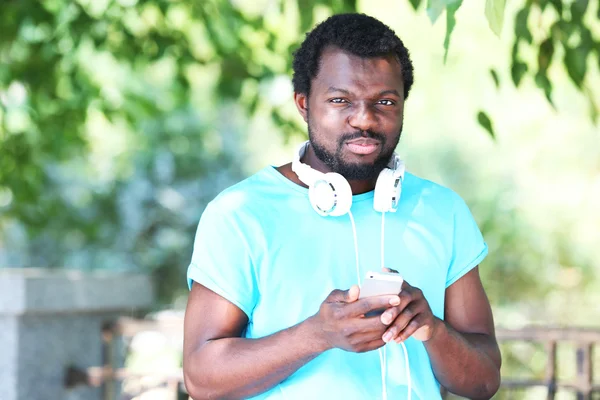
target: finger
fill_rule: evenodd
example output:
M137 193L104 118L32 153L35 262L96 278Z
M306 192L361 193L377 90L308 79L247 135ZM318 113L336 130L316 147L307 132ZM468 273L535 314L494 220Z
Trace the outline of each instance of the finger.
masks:
M379 316L370 317L356 318L352 320L352 330L354 333L350 336L372 335L375 337L381 338L382 335L387 328L387 326L382 323Z
M383 335L383 340L387 342L391 341L396 339L399 334L406 328L415 317L419 314L417 308L413 303L407 307L403 309L395 319L392 324Z
M404 341L410 337L418 331L420 331L423 329L428 330L429 328L423 324L425 319L420 315L419 316L410 321L410 322L405 328L405 329L400 332L395 339L395 343L399 343Z
M361 299L354 302L345 307L346 316L351 317L362 316L372 311L389 308L391 306L389 305L396 306L400 303L400 298L396 295L387 295L383 296L374 296Z
M379 317L364 318L362 317L356 317L349 319L345 318L341 318L340 323L336 329L338 333L347 338L350 344L361 343L377 339L381 339L383 333L387 327L381 323Z
M398 306L394 307L391 307L386 310L381 314L380 318L381 322L385 325L390 325L398 316L401 313L402 309Z
M357 332L353 334L347 338L349 342L353 344L357 344L371 342L377 340L381 340L383 332L385 328L384 326L380 325L375 328L371 328L371 331L366 330Z
M415 289L411 286L403 282L402 286L401 291L398 296L399 296L400 300L400 306L403 308L407 306L415 299Z
M401 288L401 292L410 292L412 288L412 287L405 279L402 283Z
M400 301L400 305L398 306L400 310L400 315L402 314L403 310L412 305L416 304L418 305L414 307L421 307L424 303L427 304L426 300L423 295L421 290L417 288L411 286L407 284L407 286L403 286L402 290L399 294Z
M353 285L350 289L346 291L347 293L346 302L350 303L351 302L358 300L360 293L360 289L358 285Z
M362 353L378 349L387 344L380 339L382 338L378 338L371 341L365 342L367 343L363 343L353 346L356 348L356 352L358 353Z
M385 272L398 274L400 273L396 270L390 268L382 267L382 271Z

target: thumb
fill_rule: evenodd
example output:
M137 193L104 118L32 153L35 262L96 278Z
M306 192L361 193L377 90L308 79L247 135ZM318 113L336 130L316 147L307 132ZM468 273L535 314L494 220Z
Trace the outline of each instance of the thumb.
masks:
M359 299L360 290L358 285L353 285L352 287L344 292L345 296L344 297L343 302L350 303L355 301Z

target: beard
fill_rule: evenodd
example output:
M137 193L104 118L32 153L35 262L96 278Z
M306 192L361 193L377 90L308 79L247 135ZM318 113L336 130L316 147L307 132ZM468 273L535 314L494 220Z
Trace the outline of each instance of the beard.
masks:
M311 128L310 118L309 117L308 128L309 140L317 158L322 162L333 172L339 173L348 180L372 180L376 179L381 171L388 166L401 135L401 130L395 140L387 145L387 139L385 135L381 133L369 130L365 132L361 131L343 134L338 138L336 152L330 152L320 143L318 138L320 135ZM343 154L344 146L347 141L361 138L370 138L378 140L381 148L380 153L373 163L369 162L364 163L356 162L349 162L343 159Z

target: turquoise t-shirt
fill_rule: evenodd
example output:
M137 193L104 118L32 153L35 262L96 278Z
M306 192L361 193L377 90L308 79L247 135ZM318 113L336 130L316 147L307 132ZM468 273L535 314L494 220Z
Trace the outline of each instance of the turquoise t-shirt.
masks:
M260 338L292 326L315 314L323 301L333 289L347 289L357 282L353 233L350 216L322 217L313 210L308 199L308 190L288 180L270 165L252 176L220 193L207 207L201 218L196 235L192 259L187 274L189 288L195 280L234 304L247 314L249 321L245 334L249 338ZM434 314L443 320L445 289L481 262L487 254L487 246L466 204L455 192L406 172L398 212L385 214L385 266L397 270L408 283L422 290ZM254 398L271 400L312 399L379 399L382 393L380 361L378 351L356 354L334 348L321 354L275 387ZM368 270L380 270L381 213L373 210L373 192L353 196L352 213L356 222L361 278ZM424 344L410 337L405 343L408 351L414 399L429 400L440 399L439 384L436 380ZM405 399L408 393L402 346L392 343L387 345L387 391L389 399Z

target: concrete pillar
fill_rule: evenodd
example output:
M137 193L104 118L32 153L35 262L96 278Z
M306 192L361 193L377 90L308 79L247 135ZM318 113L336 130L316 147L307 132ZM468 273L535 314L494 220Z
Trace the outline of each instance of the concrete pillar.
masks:
M95 366L101 366L103 362L102 345L102 325L121 315L130 315L134 312L149 308L153 299L153 290L150 278L145 275L102 272L84 273L77 271L29 269L0 269L0 400L103 400L103 389L80 385L70 389L65 387L65 373L68 365L83 369Z

